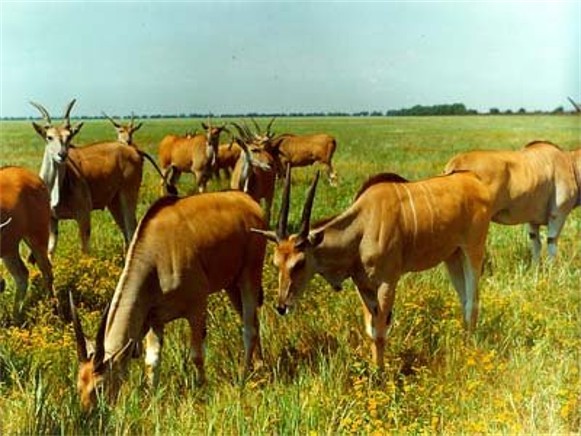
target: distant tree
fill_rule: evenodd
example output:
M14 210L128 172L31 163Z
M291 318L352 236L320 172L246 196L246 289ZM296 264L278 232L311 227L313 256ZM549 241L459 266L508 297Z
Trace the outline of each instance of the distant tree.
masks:
M563 106L559 106L553 110L552 113L555 114L561 114L565 111L564 110Z
M509 115L513 114L513 111L511 109L507 109L505 112L505 114Z
M497 108L490 108L489 111L489 113L493 115L497 115L500 114L500 110Z
M518 113L521 114L526 114L526 112L525 108L521 108L523 107L519 108Z

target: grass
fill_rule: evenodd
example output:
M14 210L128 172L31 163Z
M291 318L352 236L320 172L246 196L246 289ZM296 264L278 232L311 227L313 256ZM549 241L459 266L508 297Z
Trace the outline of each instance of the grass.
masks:
M531 267L525 227L491 226L488 242L489 259L481 285L481 313L476 333L468 342L463 341L459 303L442 267L403 277L398 288L394 325L388 342L385 373L377 374L370 361L370 343L364 334L360 305L353 285L347 281L344 292L335 292L319 278L312 281L292 314L283 318L275 314L276 273L268 258L264 272L266 301L260 315L265 365L244 382L238 373L242 354L241 324L223 294L211 297L206 363L208 384L200 389L193 386L193 365L187 361L188 328L183 320L168 325L163 356L160 388L154 393L145 390L142 362L134 361L116 404L101 404L91 415L81 413L75 389L77 365L72 328L59 319L41 284L37 268L31 267L32 284L29 289L24 326L12 326L9 316L15 287L2 265L0 273L8 278L8 289L0 298L0 433L156 433L298 434L317 433L573 433L581 430L580 350L581 217L579 208L569 216L560 240L558 261ZM298 118L276 120L276 132L329 132L339 140L334 162L340 179L337 189L320 182L312 219L322 218L345 209L364 178L379 171L396 172L412 180L440 173L447 160L459 152L475 148L518 148L535 139L547 139L569 149L580 146L581 118L569 116L388 118ZM102 308L110 299L123 266L122 237L108 213L93 212L92 256L82 256L75 222L62 222L54 269L57 292L74 292L87 330L94 335ZM27 122L0 123L0 164L22 165L38 172L43 149L41 141ZM164 134L198 127L198 120L146 120L136 139L142 148L155 156L157 145ZM296 226L312 168L294 171L291 220ZM158 195L158 179L147 163L138 210L139 218ZM113 129L104 121L88 121L78 137L78 145L113 136ZM191 177L184 175L180 183L183 192L194 189ZM210 190L228 186L226 182L213 182Z

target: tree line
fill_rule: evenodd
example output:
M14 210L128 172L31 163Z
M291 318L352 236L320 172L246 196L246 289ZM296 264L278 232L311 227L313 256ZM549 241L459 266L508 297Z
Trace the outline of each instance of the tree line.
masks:
M496 107L491 108L486 112L480 112L474 109L469 109L462 103L455 103L451 104L425 105L415 105L409 108L393 109L385 111L376 110L370 111L365 110L353 112L342 111L282 112L260 112L238 113L203 113L153 114L147 114L135 115L140 119L185 118L232 118L255 117L275 117L279 118L286 117L359 117L406 116L447 116L488 114L492 115L535 114L562 114L567 113L563 106L559 106L551 111L543 111L539 110L531 111L521 108L517 110L507 109L503 110ZM32 120L36 117L0 117L5 120ZM77 116L76 119L104 119L105 117L100 114L95 116ZM129 116L111 115L115 118L129 118Z

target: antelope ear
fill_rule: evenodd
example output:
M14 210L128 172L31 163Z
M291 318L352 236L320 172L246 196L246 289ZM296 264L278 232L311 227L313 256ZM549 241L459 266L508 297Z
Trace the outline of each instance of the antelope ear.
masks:
M318 245L323 241L324 237L324 233L321 231L317 232L313 232L309 233L308 238L307 238L310 245L314 247Z
M201 122L201 124L204 129L204 130L208 130L209 127L208 126L205 122Z
M251 227L250 232L257 234L258 234L264 237L268 240L276 243L280 242L275 232L271 231L253 228L252 229Z
M32 122L32 125L35 130L43 139L43 141L46 137L46 127L41 126L38 124L34 122Z
M134 127L133 132L134 132L140 129L143 125L143 123L141 122L136 126Z

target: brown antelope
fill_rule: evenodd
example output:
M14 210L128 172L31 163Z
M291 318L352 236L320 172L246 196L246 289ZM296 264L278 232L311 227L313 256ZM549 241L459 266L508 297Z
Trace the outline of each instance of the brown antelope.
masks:
M33 127L46 143L40 175L49 189L51 200L51 220L49 244L49 254L53 254L56 248L58 233L58 220L73 219L78 223L83 253L88 253L90 234L90 211L107 208L122 231L127 246L136 227L136 210L138 194L142 177L143 158L134 147L129 147L118 142L97 143L81 147L74 147L71 142L84 123L79 123L73 126L70 122L70 112L75 102L73 99L66 108L63 125L53 126L49 113L44 107L37 103L31 102L41 113L46 124L42 126L33 122Z
M241 190L249 194L255 201L259 203L264 200L265 221L269 225L275 186L276 176L274 159L270 153L265 150L264 143L257 139L257 136L252 135L246 127L242 128L238 124L233 123L240 135L237 141L243 151L237 162L232 175L230 187L233 189Z
M221 170L225 175L227 179L231 179L231 172L234 168L241 154L241 149L239 144L234 141L230 141L232 142L221 144L219 145L214 174L219 180Z
M129 124L121 124L110 117L104 112L102 112L103 116L107 118L113 125L117 133L117 142L134 148L140 156L148 160L152 165L160 177L164 180L164 175L155 161L149 154L139 148L133 140L133 134L142 127L143 123L134 124L134 116L133 113ZM177 191L174 186L164 183L164 187L165 191L164 194L177 195Z
M532 244L532 254L533 262L538 261L541 253L541 241L539 235L539 226L548 225L547 243L550 259L556 256L558 239L567 216L578 202L580 186L569 154L550 142L535 141L516 151L473 151L456 155L446 165L445 172L460 170L470 170L477 174L489 189L492 197L492 220L497 223L511 225L528 223L529 233Z
M202 126L206 132L205 134L199 134L192 136L188 135L184 136L168 135L163 138L159 146L159 161L164 174L163 180L175 187L180 177L181 173L186 172L193 173L200 193L205 191L207 182L211 176L213 168L215 167L220 135L222 131L227 131L225 125L219 126L213 126L202 122Z
M29 273L19 254L20 241L24 241L31 251L32 257L39 267L47 289L54 296L52 267L47 252L49 235L50 203L48 190L42 180L36 175L25 168L11 166L0 168L0 219L2 223L0 230L0 256L15 281L16 287L13 314L15 320L20 319L28 283Z
M95 388L108 384L111 396L115 393L116 383L132 347L146 335L145 361L149 380L154 387L157 383L163 336L164 324L178 318L187 318L191 329L191 352L201 384L205 379L203 355L208 300L209 294L225 289L232 304L242 319L244 328L245 369L251 369L253 355L261 356L257 310L263 299L261 283L266 241L250 231L251 227L265 228L263 213L258 205L244 192L226 191L196 195L184 198L164 197L153 204L140 222L127 254L125 265L114 294L108 314L101 322L93 356L88 354L80 323L74 318L78 355L81 365L79 369L78 388L83 406L88 408L95 402Z
M290 166L287 171L280 215L276 231L254 230L276 243L273 260L279 271L279 283L277 311L285 315L314 274L318 273L336 290L341 289L343 280L350 278L354 281L363 305L366 331L373 341L373 359L379 368L383 367L385 340L391 321L396 288L399 278L405 273L425 270L445 261L453 285L460 298L465 326L470 333L477 322L479 300L478 287L490 214L490 199L487 189L473 173L461 172L416 182L405 182L403 178L392 174L380 174L370 179L361 189L352 205L342 213L311 228L310 217L318 176L318 171L308 192L299 234L287 234L290 186Z
M314 163L318 163L324 166L330 185L335 186L337 177L332 165L332 160L337 144L335 138L327 134L302 135L286 134L281 134L272 139L272 145L279 150L281 164L279 170L283 168L289 163L292 167L299 167L311 165Z
M103 116L111 122L115 129L117 133L117 141L126 145L135 145L133 141L133 134L142 127L143 123L141 122L136 125L134 123L134 117L132 113L131 122L127 124L122 124L116 121L109 116L104 112L102 112Z

